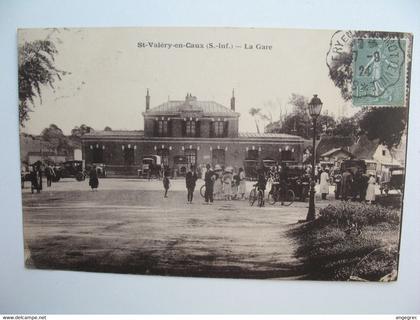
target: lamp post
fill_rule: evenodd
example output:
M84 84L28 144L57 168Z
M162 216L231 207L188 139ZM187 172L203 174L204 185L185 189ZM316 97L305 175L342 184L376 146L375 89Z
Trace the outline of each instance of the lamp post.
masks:
M316 137L316 124L318 116L320 115L323 103L318 97L316 93L314 95L308 104L308 112L312 119L313 127L313 141L312 158L312 162L311 183L310 188L309 207L306 219L306 221L311 221L315 219L315 175L316 153L315 147Z

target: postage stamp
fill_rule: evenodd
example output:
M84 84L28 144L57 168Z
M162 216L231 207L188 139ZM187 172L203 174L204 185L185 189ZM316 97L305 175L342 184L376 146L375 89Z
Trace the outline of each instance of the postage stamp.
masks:
M405 106L406 88L406 55L407 39L377 38L360 38L353 40L353 71L352 94L352 101L354 106Z

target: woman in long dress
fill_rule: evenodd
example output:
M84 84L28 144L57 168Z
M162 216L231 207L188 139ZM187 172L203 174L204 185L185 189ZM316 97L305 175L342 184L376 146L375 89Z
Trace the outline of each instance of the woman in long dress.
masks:
M237 192L241 195L241 199L243 199L246 193L246 186L245 173L243 169L244 168L239 168L239 181L240 179L239 186L239 192Z
M375 200L375 192L376 180L374 176L372 175L370 175L370 177L368 181L368 185L366 193L366 201L370 203L374 202Z
M216 199L220 200L223 192L222 174L222 172L220 171L216 171L215 175L214 188L213 186L214 190L215 199Z
M94 165L90 171L89 176L89 186L91 187L92 191L96 191L94 190L97 189L99 184L98 175L96 168Z
M329 177L328 170L323 170L320 176L320 191L323 200L326 200L326 197L329 192Z
M231 200L232 194L232 178L233 180L232 174L230 171L226 171L224 175L223 176L223 189L226 200Z

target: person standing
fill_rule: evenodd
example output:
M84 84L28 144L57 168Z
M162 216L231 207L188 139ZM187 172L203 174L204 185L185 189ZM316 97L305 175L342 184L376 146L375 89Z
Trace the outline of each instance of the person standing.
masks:
M326 197L329 192L329 174L327 169L326 169L322 171L320 175L320 191L322 199L322 200L326 200Z
M224 195L227 201L232 199L232 179L233 181L232 173L230 169L231 168L227 168L223 176L223 185Z
M239 168L239 194L241 195L241 199L244 199L246 192L246 186L245 173L243 167Z
M258 171L257 183L254 185L256 186L258 191L261 191L262 195L262 201L260 206L264 206L264 202L265 192L266 188L267 180L265 176L265 173L263 168L259 168Z
M170 181L168 175L169 177L169 173L166 170L164 173L163 182L163 186L165 191L164 194L164 198L168 198L167 194L170 187Z
M39 163L34 163L36 164L32 165L31 182L31 192L33 193L35 189L39 194L42 189L42 174L41 167Z
M187 202L188 204L192 204L193 197L194 191L196 184L197 178L198 180L197 174L195 169L196 168L191 165L186 175L186 179L187 197Z
M375 179L374 175L371 174L369 178L368 183L366 194L366 201L370 203L374 202L375 200L375 199L376 179Z
M351 190L352 180L352 175L350 169L348 169L342 174L341 187L341 194L342 200L347 200Z
M98 185L99 187L99 182L97 170L95 165L93 165L89 173L89 186L91 187L92 191L97 191Z
M237 199L238 198L239 188L240 182L239 173L236 173L234 175L233 173L232 189L233 195L233 199ZM236 172L236 170L234 171Z
M47 182L47 187L51 187L52 181L55 176L55 174L54 170L50 164L48 164L45 171Z
M206 167L206 171L204 181L205 179L205 203L208 204L210 203L211 205L213 202L213 187L215 179L215 177L213 172L209 164L207 164Z

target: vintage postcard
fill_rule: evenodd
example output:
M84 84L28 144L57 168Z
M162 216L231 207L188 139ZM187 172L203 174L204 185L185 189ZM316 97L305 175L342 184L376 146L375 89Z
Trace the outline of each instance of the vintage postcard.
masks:
M404 185L413 36L409 33L368 31L220 28L51 28L18 30L20 148L25 264L29 268L176 276L238 278L362 281L393 281L397 280Z

